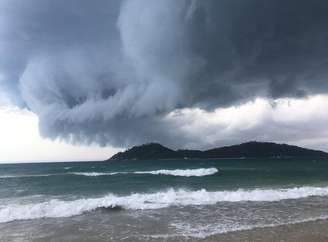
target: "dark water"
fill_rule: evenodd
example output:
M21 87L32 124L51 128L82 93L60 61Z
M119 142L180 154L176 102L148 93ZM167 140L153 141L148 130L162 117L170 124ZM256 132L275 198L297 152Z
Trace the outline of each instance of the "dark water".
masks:
M0 165L0 241L141 241L154 240L162 241L168 238L174 238L179 241L191 238L205 238L210 235L231 231L313 220L328 217L328 160L258 159L230 160L184 160L93 162Z

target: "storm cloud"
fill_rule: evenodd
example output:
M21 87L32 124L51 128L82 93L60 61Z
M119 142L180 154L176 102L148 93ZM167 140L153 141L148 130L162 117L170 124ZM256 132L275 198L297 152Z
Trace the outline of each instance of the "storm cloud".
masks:
M274 100L288 97L304 98L310 95L325 94L328 90L328 3L323 0L304 1L280 0L130 0L123 1L37 0L22 1L15 0L0 0L0 85L16 105L27 108L39 116L41 134L52 139L60 138L75 143L98 143L102 145L126 146L153 141L180 147L195 142L199 145L214 144L216 139L207 142L203 140L195 141L195 137L183 128L182 117L172 121L169 115L185 109L200 109L210 112L218 108L246 103L259 97Z

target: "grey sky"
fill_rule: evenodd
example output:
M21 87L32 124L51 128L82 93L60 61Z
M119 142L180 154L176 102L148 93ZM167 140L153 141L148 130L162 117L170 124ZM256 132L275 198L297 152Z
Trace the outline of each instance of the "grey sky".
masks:
M260 97L271 102L283 98L305 99L309 96L324 94L328 91L327 75L328 71L328 5L327 1L257 0L135 0L117 1L99 0L95 1L55 0L0 0L0 90L8 96L14 105L28 108L39 117L40 132L45 137L86 144L93 143L121 147L152 141L161 142L172 147L198 146L205 147L232 142L238 142L246 139L263 139L287 142L304 139L312 134L303 132L295 122L289 125L274 122L271 118L246 132L235 131L232 141L225 132L216 132L216 137L203 137L207 130L200 130L196 134L183 127L193 120L179 116L178 110L201 108L205 112L247 103ZM172 112L176 112L176 119L167 118ZM311 127L314 123L308 120L304 125ZM208 130L221 127L208 125ZM322 124L321 129L327 128Z

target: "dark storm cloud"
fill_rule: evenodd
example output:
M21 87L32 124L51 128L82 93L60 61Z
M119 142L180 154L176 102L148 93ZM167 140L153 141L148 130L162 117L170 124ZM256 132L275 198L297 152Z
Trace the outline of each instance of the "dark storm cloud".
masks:
M188 143L189 135L166 120L165 115L174 110L187 107L199 107L210 110L215 108L244 102L259 96L271 98L288 97L303 97L310 94L326 93L328 89L327 75L328 71L328 2L321 0L306 1L278 0L139 0L114 1L100 0L93 1L35 0L24 1L12 0L0 0L0 72L3 77L0 83L20 105L25 105L39 116L41 134L51 138L61 138L75 142L94 142L122 146L151 141L158 141L174 146Z

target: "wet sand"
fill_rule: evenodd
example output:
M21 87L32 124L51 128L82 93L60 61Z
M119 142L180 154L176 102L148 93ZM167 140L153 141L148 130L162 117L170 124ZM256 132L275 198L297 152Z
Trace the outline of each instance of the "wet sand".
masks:
M144 239L140 240L136 239L123 241L133 241L170 242L238 242L328 242L328 220L317 220L319 221L301 223L288 225L283 225L275 227L259 228L248 230L235 232L231 232L208 237L204 239L190 238L181 238L153 239Z
M328 220L320 220L312 222L306 222L297 224L289 225L284 225L275 227L265 228L259 228L251 230L246 231L234 232L213 236L205 239L199 241L206 242L218 242L216 241L224 242L228 241L239 242L257 242L255 241L275 242L328 242Z
M308 222L290 225L284 225L275 227L261 228L236 232L231 232L213 236L203 239L181 237L177 238L141 238L129 238L122 240L125 241L134 242L138 241L171 242L243 242L328 242L328 220L321 220L313 222ZM95 235L82 237L77 235L76 237L66 234L59 238L58 236L57 236L31 240L39 242L50 241L54 242L61 241L97 242L108 241L116 241L109 238L101 238Z
M283 225L275 227L259 228L249 230L234 232L230 232L213 236L203 239L192 238L160 239L152 240L154 239L144 240L142 241L171 242L236 242L328 242L328 220L317 220L319 221L301 223L288 225Z

